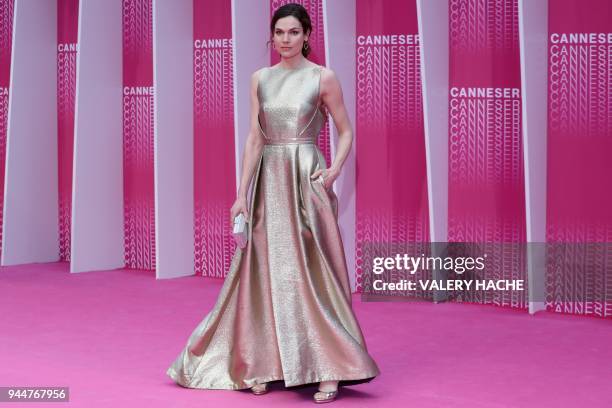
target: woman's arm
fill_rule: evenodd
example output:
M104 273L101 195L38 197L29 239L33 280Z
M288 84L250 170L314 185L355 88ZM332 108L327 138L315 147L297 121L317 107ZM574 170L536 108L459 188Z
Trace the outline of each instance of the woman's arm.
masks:
M316 178L323 174L325 187L330 188L335 180L339 175L342 167L350 151L353 138L353 132L352 127L343 99L343 95L340 83L333 71L325 67L321 73L320 93L322 101L327 107L332 117L338 133L338 143L335 156L332 164L326 171L322 170L317 170L311 177Z
M246 198L253 174L258 163L264 146L264 139L259 128L258 120L259 104L257 93L259 77L261 70L257 70L251 77L250 98L250 122L249 131L245 145L242 160L242 170L238 192L236 201L230 211L231 223L237 214L241 212L249 219Z

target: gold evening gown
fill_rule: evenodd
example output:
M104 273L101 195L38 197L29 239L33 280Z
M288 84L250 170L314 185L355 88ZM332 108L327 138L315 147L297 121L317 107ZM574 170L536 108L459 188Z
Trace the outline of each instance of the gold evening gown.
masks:
M209 389L245 389L264 382L283 380L287 387L330 380L340 380L340 386L371 381L379 372L377 365L368 353L362 333L351 306L351 294L344 251L337 221L337 198L334 191L325 189L321 178L312 180L310 176L317 170L328 167L316 143L317 137L326 120L319 94L321 66L311 66L295 69L268 67L260 72L258 90L260 130L266 141L255 174L250 200L249 241L244 249L237 249L215 305L191 334L185 347L167 371L171 378L183 387Z

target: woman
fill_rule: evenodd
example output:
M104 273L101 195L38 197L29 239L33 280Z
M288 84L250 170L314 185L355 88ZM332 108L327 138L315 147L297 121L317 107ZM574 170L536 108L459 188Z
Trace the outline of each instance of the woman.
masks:
M287 387L319 382L319 390L313 397L315 402L328 402L336 399L338 383L343 385L367 382L379 374L379 369L367 352L362 333L351 307L351 295L344 252L337 222L337 198L331 188L349 152L352 141L352 130L343 101L340 84L332 71L306 60L309 52L308 39L313 28L306 10L299 4L288 4L275 11L270 27L274 47L281 57L280 64L255 71L251 83L251 123L244 153L241 180L237 198L230 212L232 219L242 212L249 221L249 238L246 248L237 250L215 306L193 332L186 347L168 370L168 375L181 385L192 388L227 389L250 389L257 395L267 393L267 382L283 380ZM316 139L327 118L324 106L330 111L339 134L337 153L329 169L316 143ZM249 210L246 196L253 173L255 174Z

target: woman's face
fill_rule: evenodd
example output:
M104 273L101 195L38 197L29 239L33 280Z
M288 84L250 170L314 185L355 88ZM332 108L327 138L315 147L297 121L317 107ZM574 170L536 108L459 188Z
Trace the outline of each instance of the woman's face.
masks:
M273 40L275 48L283 58L289 58L301 52L304 41L308 41L308 35L305 34L299 20L292 16L287 16L276 21L273 37Z

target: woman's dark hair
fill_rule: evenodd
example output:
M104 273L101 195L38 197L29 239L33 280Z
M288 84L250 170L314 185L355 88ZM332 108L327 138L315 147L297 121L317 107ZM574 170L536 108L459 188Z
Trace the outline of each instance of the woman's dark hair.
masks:
M300 23L305 34L311 35L312 29L312 24L308 12L301 4L295 3L288 3L278 8L273 15L270 25L271 36L274 36L275 25L278 20L285 17L292 16L296 18ZM306 58L311 51L311 47L302 47L302 53Z

